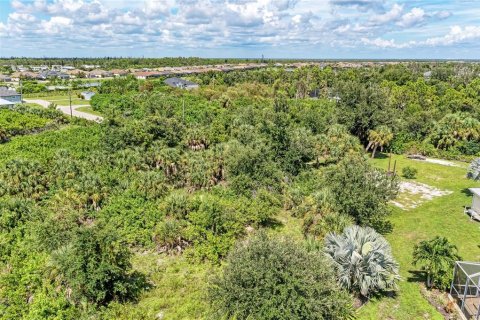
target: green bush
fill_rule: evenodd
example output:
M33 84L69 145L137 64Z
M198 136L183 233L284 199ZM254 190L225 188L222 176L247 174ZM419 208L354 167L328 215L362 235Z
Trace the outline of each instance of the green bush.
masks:
M414 179L416 178L417 170L418 169L408 166L402 168L402 176L405 178L410 179Z
M372 167L363 157L357 156L347 156L336 165L329 168L326 172L326 184L333 195L332 199L334 210L340 213L350 215L359 224L379 227L385 222L385 218L389 213L388 201L395 198L398 191L398 179L387 175L385 171Z
M123 301L136 298L146 285L145 277L141 274L132 270L130 260L131 254L125 244L120 241L112 230L103 230L97 227L80 229L69 243L53 252L51 260L48 266L52 275L56 275L54 280L72 291L72 298L76 301L86 300L99 305L104 305L114 300Z
M352 314L352 301L347 293L339 288L332 269L323 254L317 251L308 252L305 246L287 240L271 239L263 232L252 238L238 244L228 258L222 274L213 279L209 291L209 295L216 318L293 320L298 319L342 319L349 318Z

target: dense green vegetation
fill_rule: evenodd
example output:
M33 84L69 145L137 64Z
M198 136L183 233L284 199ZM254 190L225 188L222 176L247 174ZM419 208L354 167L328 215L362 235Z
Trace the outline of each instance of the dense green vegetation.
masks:
M160 312L168 319L198 319L216 315L278 319L280 307L284 318L349 318L352 297L338 287L368 297L375 292L375 299L362 308L360 317L369 315L382 300L383 293L399 288L400 301L405 303L406 295L420 296L417 283L398 284L398 273L405 279L412 262L412 252L398 251L409 237L396 237L423 224L406 219L401 211L387 203L398 195L400 177L374 165L387 159L368 160L365 149L405 152L421 152L430 155L470 159L479 153L479 82L473 77L475 65L440 64L427 81L422 76L428 65L414 64L362 69L305 68L289 72L277 68L237 73L216 73L191 77L203 85L198 91L184 91L167 87L160 80L140 81L130 77L105 81L91 101L92 109L106 117L102 124L75 121L60 130L12 138L0 146L0 302L1 318L77 318L132 319L153 318ZM340 247L361 243L360 262L387 270L370 282L371 273L346 281L339 272L353 266L326 263L324 237L333 232ZM272 279L264 284L273 298L259 294L240 299L238 292L249 289L257 278ZM249 238L258 229L295 235L295 241L282 241L262 235ZM432 311L425 300L420 300L406 312L413 316ZM437 184L424 168L409 163L427 183ZM433 229L429 226L414 240L423 240ZM319 88L319 99L308 98L308 91ZM460 191L460 184L451 179L452 187ZM362 230L355 239L349 230ZM457 104L444 95L458 96ZM461 171L465 182L466 168L452 168ZM258 305L247 313L245 305ZM374 261L367 258L374 253L379 259ZM416 220L423 216L411 210ZM392 244L393 257L388 243L380 233ZM210 272L216 280L206 279ZM405 167L399 160L398 171ZM245 279L237 279L240 271ZM272 267L281 264L284 269Z
M103 68L109 69L118 68L149 68L165 66L190 66L228 63L237 64L235 63L257 62L261 62L261 59L229 59L213 58L209 59L193 57L138 58L67 58L40 58L18 57L0 59L0 65L22 65L26 66L31 65L42 65L53 66L51 65L73 66L79 68L85 65L99 65Z
M247 242L239 244L228 257L226 266L221 277L214 279L210 291L210 295L217 318L227 318L234 317L241 319L344 319L353 315L351 300L347 293L339 288L334 275L324 255L319 251L308 252L306 248L287 240L268 239L263 233Z
M7 138L12 136L38 132L50 128L58 128L58 126L67 122L67 120L63 117L61 112L54 110L45 109L26 105L18 105L10 109L0 109L0 131L4 132Z

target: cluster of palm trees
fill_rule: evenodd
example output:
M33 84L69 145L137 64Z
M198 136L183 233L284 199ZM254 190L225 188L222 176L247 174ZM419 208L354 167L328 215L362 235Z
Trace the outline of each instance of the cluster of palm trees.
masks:
M371 150L372 150L372 157L373 159L378 148L379 147L381 148L380 149L383 153L383 147L389 144L393 138L393 134L390 128L384 125L383 125L369 131L368 136L369 142L366 148L366 151Z
M460 113L455 113L453 114L448 114L436 124L430 137L431 140L436 147L440 149L448 149L456 145L461 141L480 141L480 121L466 114Z

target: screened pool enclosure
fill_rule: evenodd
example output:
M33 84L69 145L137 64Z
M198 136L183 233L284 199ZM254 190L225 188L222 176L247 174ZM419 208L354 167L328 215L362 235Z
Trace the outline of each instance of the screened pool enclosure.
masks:
M451 283L450 293L467 319L480 319L480 262L473 262L457 261L455 265L452 284Z

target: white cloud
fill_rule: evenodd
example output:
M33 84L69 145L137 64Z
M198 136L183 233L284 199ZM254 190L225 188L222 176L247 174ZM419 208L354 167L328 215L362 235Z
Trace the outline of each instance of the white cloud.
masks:
M457 43L474 42L478 37L474 36L478 31L475 26L468 27L460 26L460 35L453 28L446 36L436 33L446 27L434 28L434 23L443 23L453 14L447 10L428 11L421 1L415 2L417 7L406 9L407 1L402 4L392 0L332 0L320 2L316 0L147 0L143 1L115 0L12 0L11 5L13 11L6 20L0 21L0 41L10 38L20 39L17 44L34 47L41 43L49 43L48 48L81 47L128 48L138 46L158 49L173 48L181 53L186 48L239 48L285 46L294 50L300 45L322 48L326 46L348 48L360 47L392 49L403 49L418 46L440 46L446 43ZM428 28L402 42L403 29L420 26Z
M402 27L411 27L417 25L421 23L425 20L426 17L425 12L423 9L416 7L411 10L411 11L407 13L402 16L400 21L397 22L397 26L398 25Z
M369 21L375 24L385 24L390 22L395 21L400 17L403 11L403 5L398 5L400 4L395 3L389 11L382 14L374 15L369 19Z
M434 13L434 17L438 18L439 19L445 19L451 16L452 16L452 14L451 12L446 10L441 10L443 11L438 11Z
M480 26L468 26L462 27L457 25L450 28L449 33L441 37L435 37L427 39L424 43L430 46L445 46L452 45L465 42L469 42L475 40L480 40Z
M43 33L50 34L60 34L70 30L73 25L72 21L70 18L58 16L54 16L56 17L51 17L50 20L44 20L40 23L41 29L40 31Z
M366 38L362 38L361 41L364 45L369 45L385 49L388 48L396 48L398 49L402 48L406 48L411 46L415 43L398 43L393 39L387 40L379 38L371 39Z

